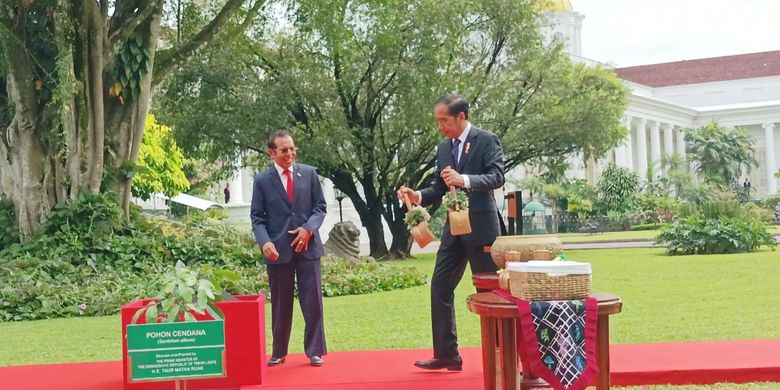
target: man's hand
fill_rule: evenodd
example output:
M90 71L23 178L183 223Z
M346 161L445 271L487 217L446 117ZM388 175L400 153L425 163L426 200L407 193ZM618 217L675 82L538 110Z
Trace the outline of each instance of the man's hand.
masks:
M267 243L263 245L262 249L264 257L272 261L276 261L278 259L279 255L278 251L276 250L275 245L271 242L267 242Z
M448 166L441 171L440 175L443 180L448 187L453 187L457 188L466 186L463 178L458 172Z
M291 243L291 247L293 247L295 252L299 252L304 251L308 249L308 244L309 240L313 234L307 230L301 227L295 229L287 232L296 236Z
M398 199L402 201L403 203L404 199L404 194L406 194L409 200L412 204L419 204L420 202L417 191L411 189L405 186L402 186L397 192Z

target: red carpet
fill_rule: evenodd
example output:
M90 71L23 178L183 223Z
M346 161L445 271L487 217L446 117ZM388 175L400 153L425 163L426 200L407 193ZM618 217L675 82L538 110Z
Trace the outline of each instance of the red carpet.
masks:
M611 349L612 382L614 386L661 384L709 384L721 382L741 383L750 382L780 382L780 340L737 341L613 345ZM351 389L380 390L418 390L427 389L472 390L482 388L480 351L474 347L461 350L465 362L463 371L459 373L442 371L426 372L413 367L414 360L429 358L430 350L412 350L337 352L327 355L325 366L316 368L308 366L308 360L302 355L289 356L283 365L267 369L264 385L245 387L241 390L274 390L297 389L324 390ZM114 390L122 388L122 370L120 361L90 363L0 367L0 390L28 389L33 390L61 389L66 390Z

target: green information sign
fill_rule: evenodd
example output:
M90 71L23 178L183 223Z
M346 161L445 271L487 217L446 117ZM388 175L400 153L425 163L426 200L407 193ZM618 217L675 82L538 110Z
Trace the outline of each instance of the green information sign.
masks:
M159 380L167 380L224 376L224 320L214 320L212 321L200 321L127 325L127 338L130 381Z

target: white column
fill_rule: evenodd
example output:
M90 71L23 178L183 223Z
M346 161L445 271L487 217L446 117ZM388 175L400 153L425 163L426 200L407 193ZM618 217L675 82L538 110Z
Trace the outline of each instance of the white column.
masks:
M231 177L230 188L229 186L230 193L230 197L229 204L244 204L243 193L243 185L242 158L239 156L237 159L236 164L237 168L234 171Z
M777 168L775 160L775 139L774 137L775 123L765 123L763 126L765 130L766 150L766 165L767 183L768 183L766 196L771 195L777 192L777 180L774 175L777 171Z
M655 180L661 173L660 168L661 153L660 134L660 121L654 121L652 125L650 130L651 152L651 162L653 169L653 174L655 176L651 179Z
M633 171L633 159L631 153L631 145L632 121L632 117L628 116L623 116L623 123L628 132L627 131L627 136L623 139L618 147L616 154L616 158L618 157L617 152L619 152L620 156L618 162L616 162L617 165L628 169Z
M626 120L627 120L626 125L628 131L628 135L625 139L624 147L625 163L626 168L632 171L635 171L632 152L633 148L632 143L633 136L632 121L632 117L628 116Z
M626 160L626 150L625 146L626 138L620 140L619 144L615 148L615 165L622 167L627 167ZM624 117L622 122L624 126L630 130L630 118Z
M648 164L647 155L646 128L647 123L646 119L641 119L636 131L637 141L637 150L635 151L637 158L637 162L636 173L638 174L641 181L646 181Z
M664 127L664 145L663 156L670 156L674 154L673 141L673 125L670 123ZM668 174L665 169L663 173Z
M685 147L684 135L685 135L681 128L676 131L677 142L676 147L677 145L677 152L678 156L682 159L684 159L686 154Z

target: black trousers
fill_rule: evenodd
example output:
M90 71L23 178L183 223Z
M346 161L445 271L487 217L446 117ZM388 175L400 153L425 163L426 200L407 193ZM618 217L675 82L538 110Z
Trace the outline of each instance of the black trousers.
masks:
M324 331L320 260L308 260L299 254L294 254L292 259L289 263L281 264L271 264L267 265L271 296L272 313L273 357L285 357L288 353L288 346L291 333L295 282L297 282L299 301L305 323L304 344L304 349L307 356L322 356L327 354Z
M454 291L461 280L465 270L466 262L470 265L472 273L495 272L497 268L489 253L484 253L482 245L476 247L465 245L460 237L456 237L451 245L441 246L438 251L431 283L431 311L434 358L452 358L459 355L458 350L454 300Z

